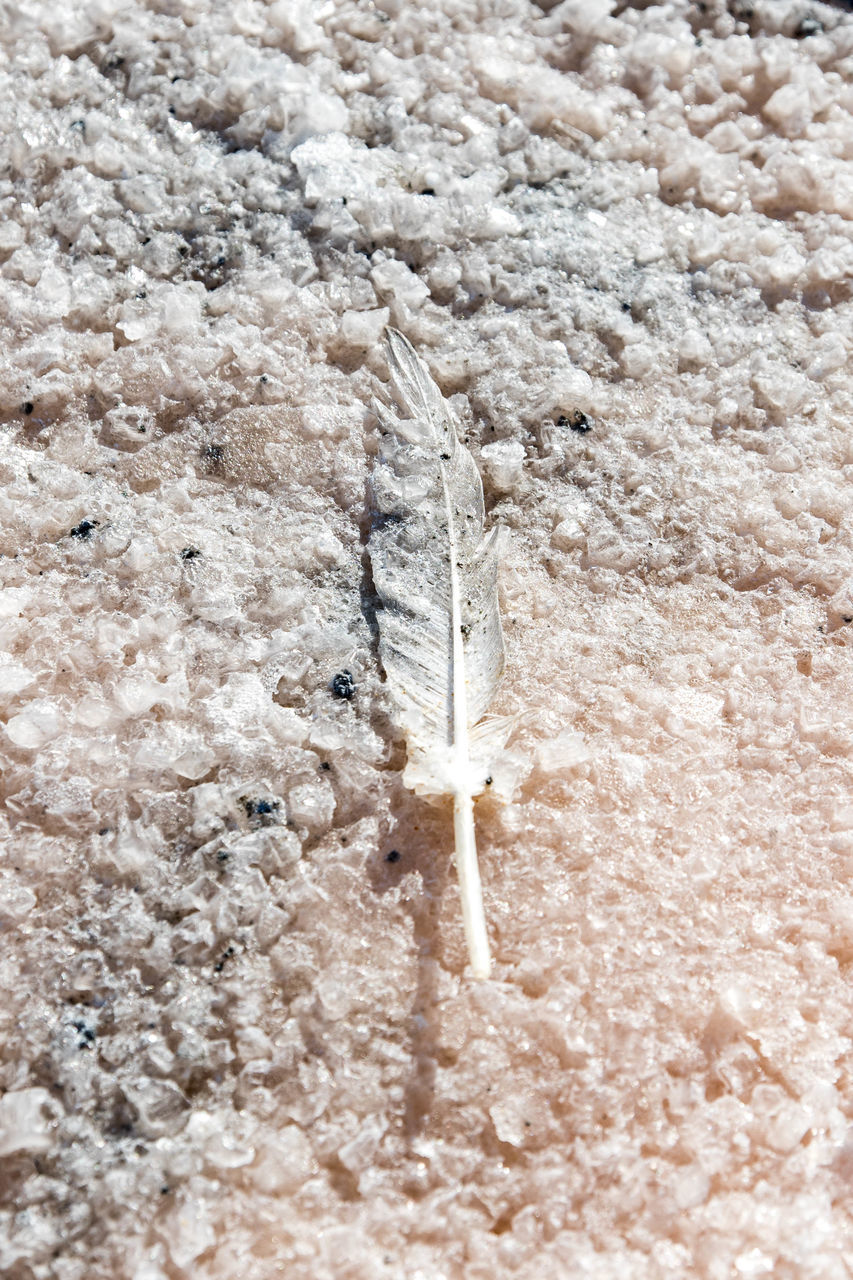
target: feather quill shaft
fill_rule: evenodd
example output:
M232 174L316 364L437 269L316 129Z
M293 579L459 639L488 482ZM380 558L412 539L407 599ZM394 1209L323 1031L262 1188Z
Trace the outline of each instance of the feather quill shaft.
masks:
M476 978L488 978L491 964L476 849L472 798L483 789L507 735L502 722L484 718L503 668L504 653L497 594L497 530L485 538L482 482L472 457L459 440L454 416L425 366L403 335L389 328L387 340L392 384L403 417L384 406L375 406L383 434L372 482L375 519L368 546L379 601L380 654L407 744L408 760L403 782L420 794L453 798L456 859L465 932L472 972Z

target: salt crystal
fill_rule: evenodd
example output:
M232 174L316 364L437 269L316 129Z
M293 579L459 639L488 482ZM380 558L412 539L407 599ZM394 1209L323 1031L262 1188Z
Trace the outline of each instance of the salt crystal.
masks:
M173 1263L182 1274L191 1275L187 1268L197 1257L214 1244L216 1238L208 1207L204 1202L192 1197L185 1197L175 1211L170 1215L165 1236Z
M555 773L570 774L578 767L590 759L591 753L582 733L571 730L565 730L557 736L539 744L536 750L536 759L538 767L547 774Z
M62 726L62 717L58 706L46 699L36 699L26 705L24 709L9 719L5 726L6 732L13 743L19 747L29 749L38 749L57 736Z
M34 674L24 665L8 658L8 655L0 653L0 694L14 695L29 687L35 679Z
M45 1114L54 1106L47 1090L40 1086L8 1091L0 1099L0 1157L8 1156L18 1152L26 1152L32 1156L47 1152L54 1143L53 1131Z
M289 819L297 825L314 830L326 829L331 822L335 807L334 793L329 783L324 781L319 781L296 786L287 795L287 808Z
M381 256L371 270L371 278L379 293L385 298L401 302L407 306L416 309L420 307L429 294L429 287L403 262Z
M521 477L525 454L524 446L517 440L495 441L482 447L481 454L486 475L491 484L500 492L509 492L516 488Z
M368 311L348 311L344 313L341 322L341 333L346 340L354 345L366 347L374 346L379 340L385 327L388 323L390 314L388 308L380 308Z

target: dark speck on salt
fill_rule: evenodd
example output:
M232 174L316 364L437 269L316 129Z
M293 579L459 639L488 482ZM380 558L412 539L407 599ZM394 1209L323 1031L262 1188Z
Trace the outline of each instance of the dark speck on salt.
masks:
M345 669L335 675L330 683L330 689L333 695L337 698L348 701L352 699L356 691L356 685L352 674L349 670Z
M93 520L84 519L77 525L71 529L70 536L81 539L87 539L100 522Z

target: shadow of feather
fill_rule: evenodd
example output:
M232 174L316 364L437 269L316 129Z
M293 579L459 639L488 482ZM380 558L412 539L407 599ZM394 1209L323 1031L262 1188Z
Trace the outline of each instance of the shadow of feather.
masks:
M397 777L392 785L391 814L386 843L370 870L371 889L379 895L401 888L401 905L411 920L416 956L417 974L408 1030L411 1065L404 1085L403 1130L409 1143L424 1131L433 1108L441 1028L437 1012L442 948L440 922L442 901L448 884L451 854L445 813L412 795Z

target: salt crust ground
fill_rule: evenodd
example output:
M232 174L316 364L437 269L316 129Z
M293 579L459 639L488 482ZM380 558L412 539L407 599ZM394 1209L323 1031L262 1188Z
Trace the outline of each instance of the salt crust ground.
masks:
M4 6L2 86L2 592L0 598L3 824L0 977L0 1272L10 1280L436 1280L725 1277L840 1280L853 1272L851 640L853 549L850 336L853 331L853 20L843 4L565 0L563 4L161 0L59 4ZM478 806L484 880L498 968L494 984L467 983L446 816L408 797L376 660L364 550L365 482L376 431L366 406L386 374L379 336L389 318L415 341L457 407L485 477L490 514L511 530L502 586L510 660L497 710L518 712L515 793ZM335 700L328 682L342 668L354 673L356 697Z

